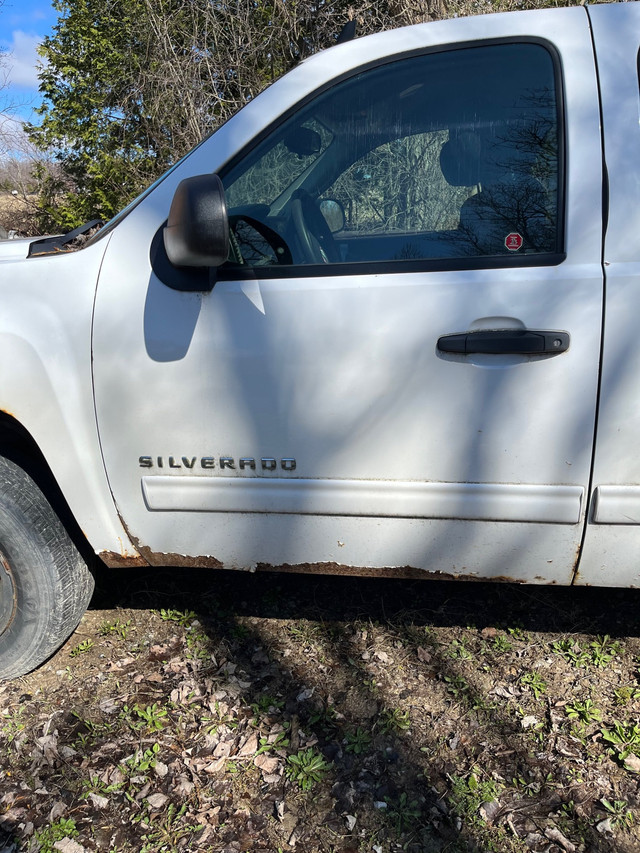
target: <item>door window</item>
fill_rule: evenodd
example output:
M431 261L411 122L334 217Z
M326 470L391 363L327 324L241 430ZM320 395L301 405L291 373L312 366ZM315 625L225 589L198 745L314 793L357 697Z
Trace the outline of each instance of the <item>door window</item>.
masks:
M561 248L559 115L555 66L551 53L539 43L505 43L409 57L382 64L343 80L305 104L223 174L232 232L232 260L228 266L261 268L318 265L317 273L334 264L416 263L460 259L488 265L535 256L535 263L555 263Z

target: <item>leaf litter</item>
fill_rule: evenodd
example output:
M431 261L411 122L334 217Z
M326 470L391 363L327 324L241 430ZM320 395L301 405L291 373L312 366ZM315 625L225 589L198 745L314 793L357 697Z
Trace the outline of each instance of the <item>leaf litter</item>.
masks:
M49 663L31 675L0 685L0 853L211 851L218 853L333 852L485 853L640 853L640 648L637 591L508 587L503 585L199 572L165 571L112 574L74 635Z

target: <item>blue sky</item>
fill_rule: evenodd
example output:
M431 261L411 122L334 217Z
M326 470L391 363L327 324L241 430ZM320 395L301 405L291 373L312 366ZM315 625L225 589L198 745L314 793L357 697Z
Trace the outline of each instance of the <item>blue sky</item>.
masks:
M57 15L48 0L5 0L0 6L0 49L7 52L5 71L8 71L8 80L0 95L0 112L9 103L16 107L14 115L29 120L33 108L39 101L36 63L38 59L36 48L45 35L49 34L57 19Z

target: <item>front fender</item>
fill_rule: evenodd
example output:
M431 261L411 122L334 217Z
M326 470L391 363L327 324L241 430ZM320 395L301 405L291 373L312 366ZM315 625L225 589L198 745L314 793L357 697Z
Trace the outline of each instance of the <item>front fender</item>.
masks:
M106 478L98 436L93 399L91 345L93 306L99 269L108 239L76 252L29 258L25 254L0 257L0 408L19 422L32 436L45 458L78 524L96 553L115 556L111 562L141 559L129 538L118 515Z

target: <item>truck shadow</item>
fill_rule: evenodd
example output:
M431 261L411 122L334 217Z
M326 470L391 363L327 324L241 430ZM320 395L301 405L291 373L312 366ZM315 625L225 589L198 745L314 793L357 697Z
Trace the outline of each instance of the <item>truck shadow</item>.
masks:
M297 843L312 845L314 825L322 823L344 838L344 820L351 814L360 826L385 827L385 837L403 843L408 851L476 851L491 837L529 839L531 850L553 850L552 835L559 825L568 837L579 831L587 850L632 853L638 848L624 838L600 834L594 826L607 815L593 811L600 798L615 796L606 788L596 791L584 765L590 763L588 743L580 745L565 720L566 697L552 690L543 698L537 718L528 711L533 695L522 676L535 672L532 661L553 667L556 661L583 684L585 698L598 691L598 668L575 669L559 652L588 649L592 637L606 644L620 640L637 653L639 590L538 587L444 581L421 582L347 578L162 569L134 574L108 571L109 588L100 585L93 607L193 611L206 634L214 659L222 645L244 687L241 704L285 725L288 731L303 731L333 768L332 809L307 809L307 834L300 828ZM206 669L194 681L203 685L212 672ZM355 850L347 840L335 850ZM539 683L552 680L543 667ZM636 786L628 782L629 803Z

